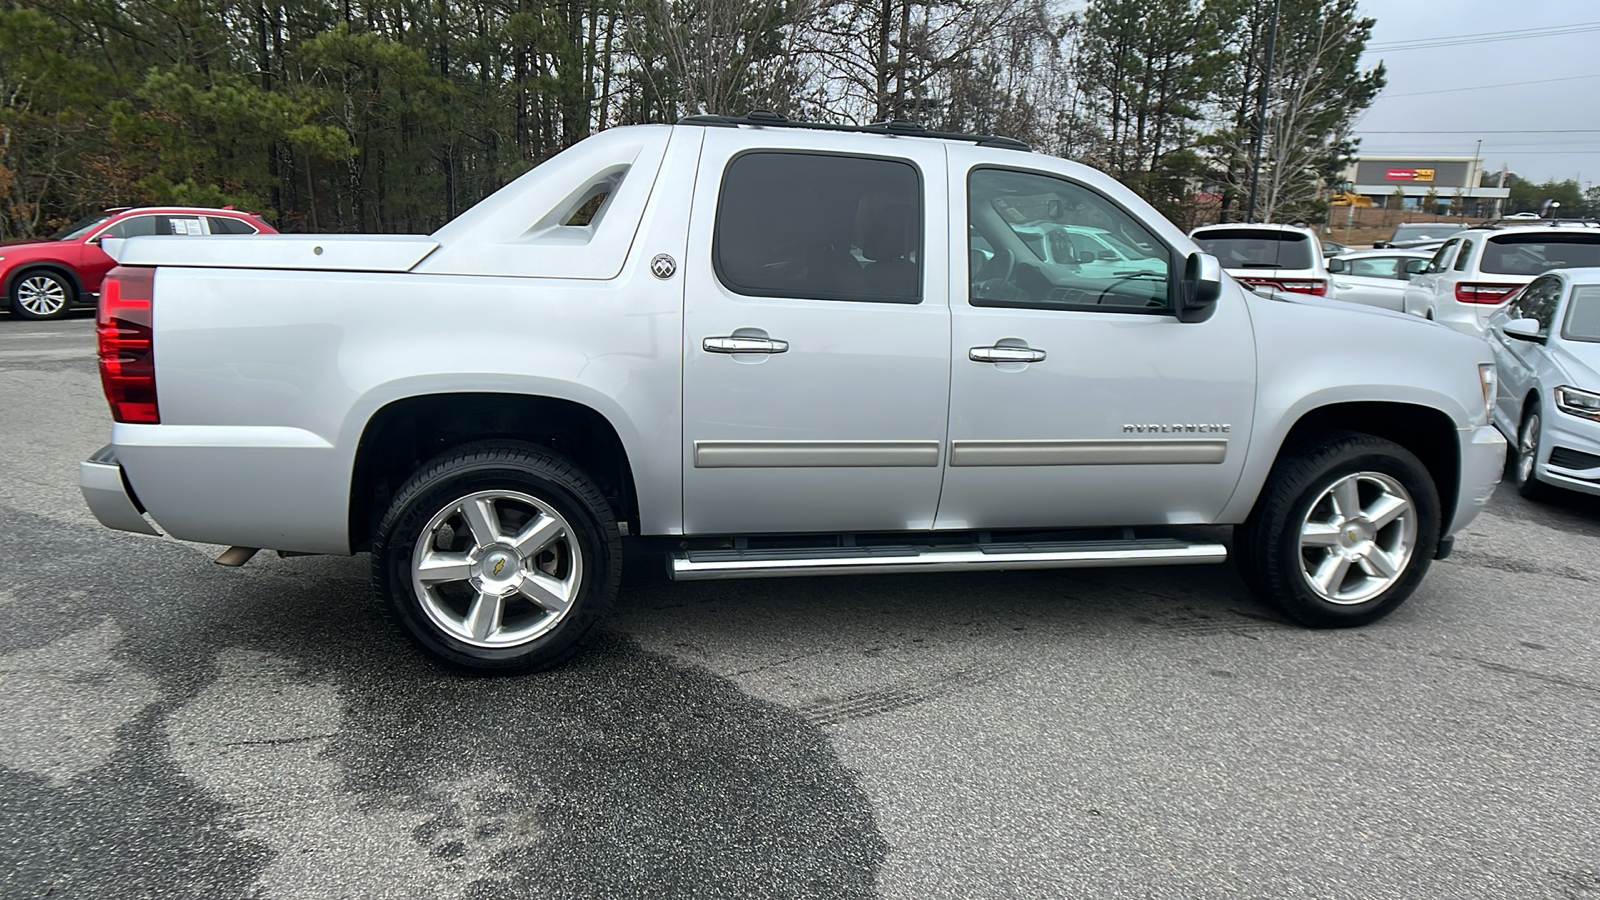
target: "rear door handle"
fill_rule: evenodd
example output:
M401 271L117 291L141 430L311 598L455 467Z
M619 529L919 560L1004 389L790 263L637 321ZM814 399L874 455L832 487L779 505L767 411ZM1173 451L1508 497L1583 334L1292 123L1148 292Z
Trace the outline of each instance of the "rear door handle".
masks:
M772 354L788 352L789 342L767 338L721 336L704 338L702 346L706 352L725 354L747 353L758 354Z
M1030 348L1006 346L991 346L989 347L977 347L969 349L969 359L973 361L994 363L1017 362L1025 363L1040 362L1046 359L1046 351Z

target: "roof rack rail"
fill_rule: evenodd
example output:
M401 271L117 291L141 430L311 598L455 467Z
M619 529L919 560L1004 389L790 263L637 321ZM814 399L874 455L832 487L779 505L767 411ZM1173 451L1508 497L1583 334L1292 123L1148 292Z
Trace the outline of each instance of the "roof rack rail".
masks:
M1522 227L1600 227L1600 220L1589 218L1501 218L1488 221L1476 227L1485 228Z
M887 120L866 125L843 125L797 121L766 110L753 110L743 116L694 115L681 118L677 124L711 127L736 127L740 126L779 127L812 130L930 138L969 142L981 146L1030 152L1031 148L1027 143L1014 139L1000 136L931 131L917 123L905 120Z

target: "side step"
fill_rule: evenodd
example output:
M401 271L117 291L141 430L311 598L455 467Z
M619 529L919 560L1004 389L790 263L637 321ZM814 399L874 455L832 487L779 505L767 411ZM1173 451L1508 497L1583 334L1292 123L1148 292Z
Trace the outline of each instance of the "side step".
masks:
M673 581L687 581L841 574L840 575L1130 566L1222 563L1228 557L1224 544L1190 543L1173 539L1138 539L1120 541L991 543L946 547L919 546L837 547L807 549L733 549L677 551L668 560L668 572Z

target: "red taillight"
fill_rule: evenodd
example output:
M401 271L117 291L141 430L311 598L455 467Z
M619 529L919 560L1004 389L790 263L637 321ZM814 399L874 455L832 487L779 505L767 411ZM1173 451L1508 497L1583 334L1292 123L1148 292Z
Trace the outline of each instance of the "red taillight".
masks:
M1249 285L1271 289L1320 296L1326 296L1328 282L1320 280L1302 280L1284 281L1265 279L1244 278L1240 280Z
M1474 304L1497 304L1507 299L1522 286L1518 285L1478 283L1458 283L1455 287L1455 298L1458 302Z
M103 280L97 315L98 354L102 385L115 421L121 423L160 424L156 387L152 321L154 268L119 267L111 271Z
M1322 280L1302 280L1298 281L1285 281L1281 282L1284 290L1292 292L1321 296L1326 296L1327 288L1327 282Z

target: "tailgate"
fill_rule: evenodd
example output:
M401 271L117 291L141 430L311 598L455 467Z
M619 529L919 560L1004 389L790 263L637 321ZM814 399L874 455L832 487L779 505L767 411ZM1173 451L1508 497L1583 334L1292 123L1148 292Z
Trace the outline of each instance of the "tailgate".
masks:
M259 235L193 236L163 235L104 241L102 249L121 265L259 269L285 269L321 271L408 272L440 245L430 236L412 235Z

